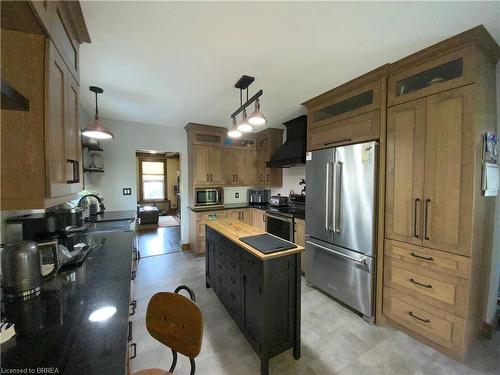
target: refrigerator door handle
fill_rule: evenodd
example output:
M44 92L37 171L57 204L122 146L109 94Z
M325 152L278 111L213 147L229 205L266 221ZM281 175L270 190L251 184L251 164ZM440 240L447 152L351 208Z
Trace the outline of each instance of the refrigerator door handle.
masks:
M326 163L326 176L325 197L325 201L326 205L325 212L325 229L329 231L333 230L330 224L331 217L330 206L330 186L331 188L330 179L330 167L334 163L330 161Z
M333 192L332 196L333 198L331 203L331 208L333 212L333 216L332 225L330 230L335 231L336 231L337 223L336 207L337 185L337 162L333 160L332 164L333 168ZM328 201L327 203L327 207L329 207L330 205Z
M361 264L367 266L367 260L366 258L358 259L326 247L311 241L306 241L306 243L332 253L348 259L359 264Z
M335 183L334 206L334 226L333 230L337 233L341 233L341 217L340 213L341 205L341 201L342 179L342 166L343 164L340 160L335 163L335 170L334 179Z

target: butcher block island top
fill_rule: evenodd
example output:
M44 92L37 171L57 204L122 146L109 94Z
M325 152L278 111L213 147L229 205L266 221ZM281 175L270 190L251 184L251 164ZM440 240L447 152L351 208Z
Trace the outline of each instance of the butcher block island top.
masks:
M231 219L216 219L205 222L207 223L205 224L215 230L248 252L262 260L267 260L290 255L293 254L303 252L305 248L296 244L295 248L268 254L265 254L240 240L243 237L265 234L266 232L254 227L237 220Z

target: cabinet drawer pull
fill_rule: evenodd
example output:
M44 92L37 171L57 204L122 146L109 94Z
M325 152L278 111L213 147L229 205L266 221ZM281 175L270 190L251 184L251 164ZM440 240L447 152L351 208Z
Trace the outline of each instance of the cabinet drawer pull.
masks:
M429 261L433 261L433 257L429 257L421 256L413 252L411 252L411 256L424 260Z
M424 323L429 324L430 322L430 320L428 319L423 319L417 316L411 311L409 311L408 315L415 319L416 319Z
M347 139L343 139L339 140L326 143L323 144L326 146L328 146L329 145L343 142L347 142L351 141L351 138L345 138Z
M409 281L419 286L424 287L429 289L433 287L432 286L431 284L423 284L416 281L415 281L412 277Z
M130 344L130 347L133 348L133 353L131 357L128 358L130 359L135 359L137 355L137 349L136 351L137 344L135 343Z
M236 281L233 277L230 277L230 281L234 284Z
M424 232L424 239L426 240L430 240L429 236L428 235L428 206L431 201L430 199L426 199L425 204L425 215Z
M133 328L133 323L134 322L130 321L128 323L129 328L128 337L128 342L131 342L133 338L132 330Z
M413 224L414 228L413 231L413 235L415 238L419 238L419 236L417 233L417 207L420 201L419 197L418 199L417 197L414 202L414 220Z

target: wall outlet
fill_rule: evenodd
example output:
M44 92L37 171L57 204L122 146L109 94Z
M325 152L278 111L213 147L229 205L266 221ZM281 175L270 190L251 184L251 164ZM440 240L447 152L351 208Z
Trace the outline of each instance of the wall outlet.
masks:
M237 191L235 194L235 198L239 198L239 194Z
M123 188L123 195L131 195L131 188Z

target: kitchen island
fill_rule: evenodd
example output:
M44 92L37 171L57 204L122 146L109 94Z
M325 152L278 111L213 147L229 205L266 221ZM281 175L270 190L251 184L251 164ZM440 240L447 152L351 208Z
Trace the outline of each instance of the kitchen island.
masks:
M288 250L267 254L261 252L240 240L243 237L262 234L266 232L236 220L227 219L208 221L206 225L206 286L212 288L261 360L261 375L267 375L269 371L269 359L291 348L295 359L300 359L300 316L301 304L300 255L305 249L300 246Z

